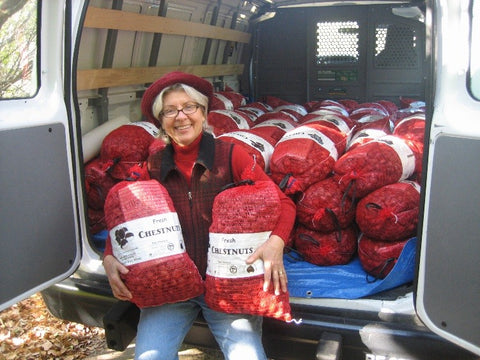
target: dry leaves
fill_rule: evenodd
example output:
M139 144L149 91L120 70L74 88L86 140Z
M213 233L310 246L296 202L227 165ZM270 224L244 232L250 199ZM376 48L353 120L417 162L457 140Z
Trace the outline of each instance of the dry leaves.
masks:
M105 349L104 329L95 327L90 327L80 324L61 320L54 317L47 310L40 294L36 294L31 297L16 304L0 313L0 360L27 359L71 360L82 359Z

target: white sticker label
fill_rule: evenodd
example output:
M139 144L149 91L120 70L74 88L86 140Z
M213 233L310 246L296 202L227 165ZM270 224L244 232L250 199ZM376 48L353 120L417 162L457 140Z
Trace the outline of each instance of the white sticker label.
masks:
M346 134L350 133L350 128L344 120L334 115L327 115L323 116L320 116L304 122L304 124L313 123L321 121L327 122L332 124L340 131Z
M214 93L214 96L224 104L226 110L234 110L234 106L231 100L230 100L226 97L223 95L218 93Z
M264 160L265 166L266 167L265 171L269 172L268 171L270 160L274 150L274 148L268 141L261 137L255 134L247 132L242 132L239 131L235 132L231 132L224 134L220 135L219 138L224 137L230 137L238 140L257 150L262 156Z
M253 254L255 250L269 238L271 231L266 232L234 234L210 233L210 238L207 265L207 274L214 277L227 278L241 278L257 276L264 273L263 261L260 259L251 264L246 264L246 260Z
M321 132L313 128L306 126L300 126L291 131L287 132L279 141L277 145L282 142L290 140L301 139L309 139L315 141L319 145L329 151L330 155L335 161L338 160L338 153L334 143L331 139Z
M243 111L243 110L252 112L253 113L258 117L264 114L266 112L258 108L252 107L242 107L237 110Z
M396 152L400 159L402 166L402 173L401 177L398 181L406 179L411 176L414 172L415 168L415 156L413 152L403 140L394 136L387 135L381 138L372 141L375 141L383 143L389 146Z
M289 112L282 110L276 112L279 112L290 117L294 122L298 123L298 119L292 114Z
M123 264L127 266L165 257L180 254L185 252L185 246L182 232L178 216L176 212L167 213L150 216L125 222L116 226L110 230L109 234L112 245L113 255Z
M359 143L365 142L365 139L368 139L370 141L383 137L387 135L385 131L377 129L364 129L357 132L353 136L348 142L346 150L348 150L351 146L356 144Z
M297 104L292 104L288 105L282 105L275 108L275 111L288 110L294 111L302 116L306 115L307 113L306 109L302 106Z
M296 128L294 125L289 122L285 120L279 119L270 119L256 125L255 125L253 129L261 127L269 126L273 126L278 128L286 132L290 131Z
M324 106L319 109L312 112L311 113L311 114L318 115L336 115L340 114L347 117L349 116L349 114L346 110L341 108L337 106Z
M157 127L151 123L142 121L141 122L137 122L129 123L128 125L138 126L141 127L154 137L158 137L159 133L159 131Z

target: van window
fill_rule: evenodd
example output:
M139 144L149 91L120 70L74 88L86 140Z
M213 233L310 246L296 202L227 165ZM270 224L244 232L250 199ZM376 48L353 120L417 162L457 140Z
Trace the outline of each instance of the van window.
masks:
M474 0L472 5L472 13L471 28L472 33L471 37L470 66L470 90L473 96L478 100L480 100L480 1Z
M354 64L358 62L359 58L359 24L355 21L340 21L338 22L318 22L316 34L317 36L317 65L323 65Z
M0 14L0 98L4 99L32 97L36 92L38 87L37 76L37 5L38 0L13 0L8 1L0 1L2 6Z
M387 24L378 24L375 33L375 52L374 63L376 68L390 68L394 67L407 68L414 68L418 66L418 58L416 49L417 45L416 42L417 38L413 27L395 24L385 25Z

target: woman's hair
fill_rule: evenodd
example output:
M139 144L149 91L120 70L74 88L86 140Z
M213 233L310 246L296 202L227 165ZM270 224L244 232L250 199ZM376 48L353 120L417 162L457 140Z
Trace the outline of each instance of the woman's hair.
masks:
M165 88L158 94L153 103L152 107L152 111L155 117L160 121L162 119L158 116L163 109L163 100L164 96L171 92L176 91L184 91L193 101L202 106L206 116L206 110L208 107L208 98L203 94L194 88L188 85L184 84L178 83Z
M164 96L171 92L176 91L183 91L195 102L201 106L201 111L203 111L205 116L205 120L203 124L204 130L211 132L211 129L207 121L208 97L194 88L188 85L180 83L175 84L165 88L158 94L153 102L152 109L152 113L154 114L155 118L159 120L161 125L162 120L160 114L163 109L163 100ZM160 128L160 135L167 144L170 140L164 131L163 128Z

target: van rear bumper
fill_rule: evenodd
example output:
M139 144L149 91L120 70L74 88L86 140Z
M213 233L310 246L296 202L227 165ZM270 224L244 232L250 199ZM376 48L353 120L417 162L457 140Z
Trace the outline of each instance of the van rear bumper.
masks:
M46 306L51 314L56 317L65 320L81 323L88 326L103 327L103 317L114 304L118 301L113 296L107 283L103 284L99 282L68 278L42 291L41 293Z
M317 352L326 334L338 336L341 340L341 359L377 359L383 358L410 359L457 359L461 360L478 359L478 357L444 340L420 325L414 325L411 321L403 322L398 319L394 321L381 321L375 314L359 311L354 314L339 309L335 310L304 305L292 304L292 314L295 319L302 319L301 324L289 323L267 318L264 319L263 339L266 351L269 357L276 360L285 359L322 359ZM42 295L48 309L54 316L69 321L77 322L90 326L104 327L103 317L118 301L111 294L108 282L80 279L71 277L43 291ZM199 317L185 339L185 343L206 348L219 348L204 319Z
M324 336L337 335L341 340L341 359L409 359L418 359L423 360L440 359L444 360L451 359L479 359L477 356L443 339L422 326L416 326L395 322L356 319L351 317L332 316L327 313L321 313L321 309L314 309L310 307L292 306L296 318L302 318L302 323L298 325L291 323L289 324L265 318L264 325L264 345L269 356L275 359L322 359L331 357L321 357L322 344Z

